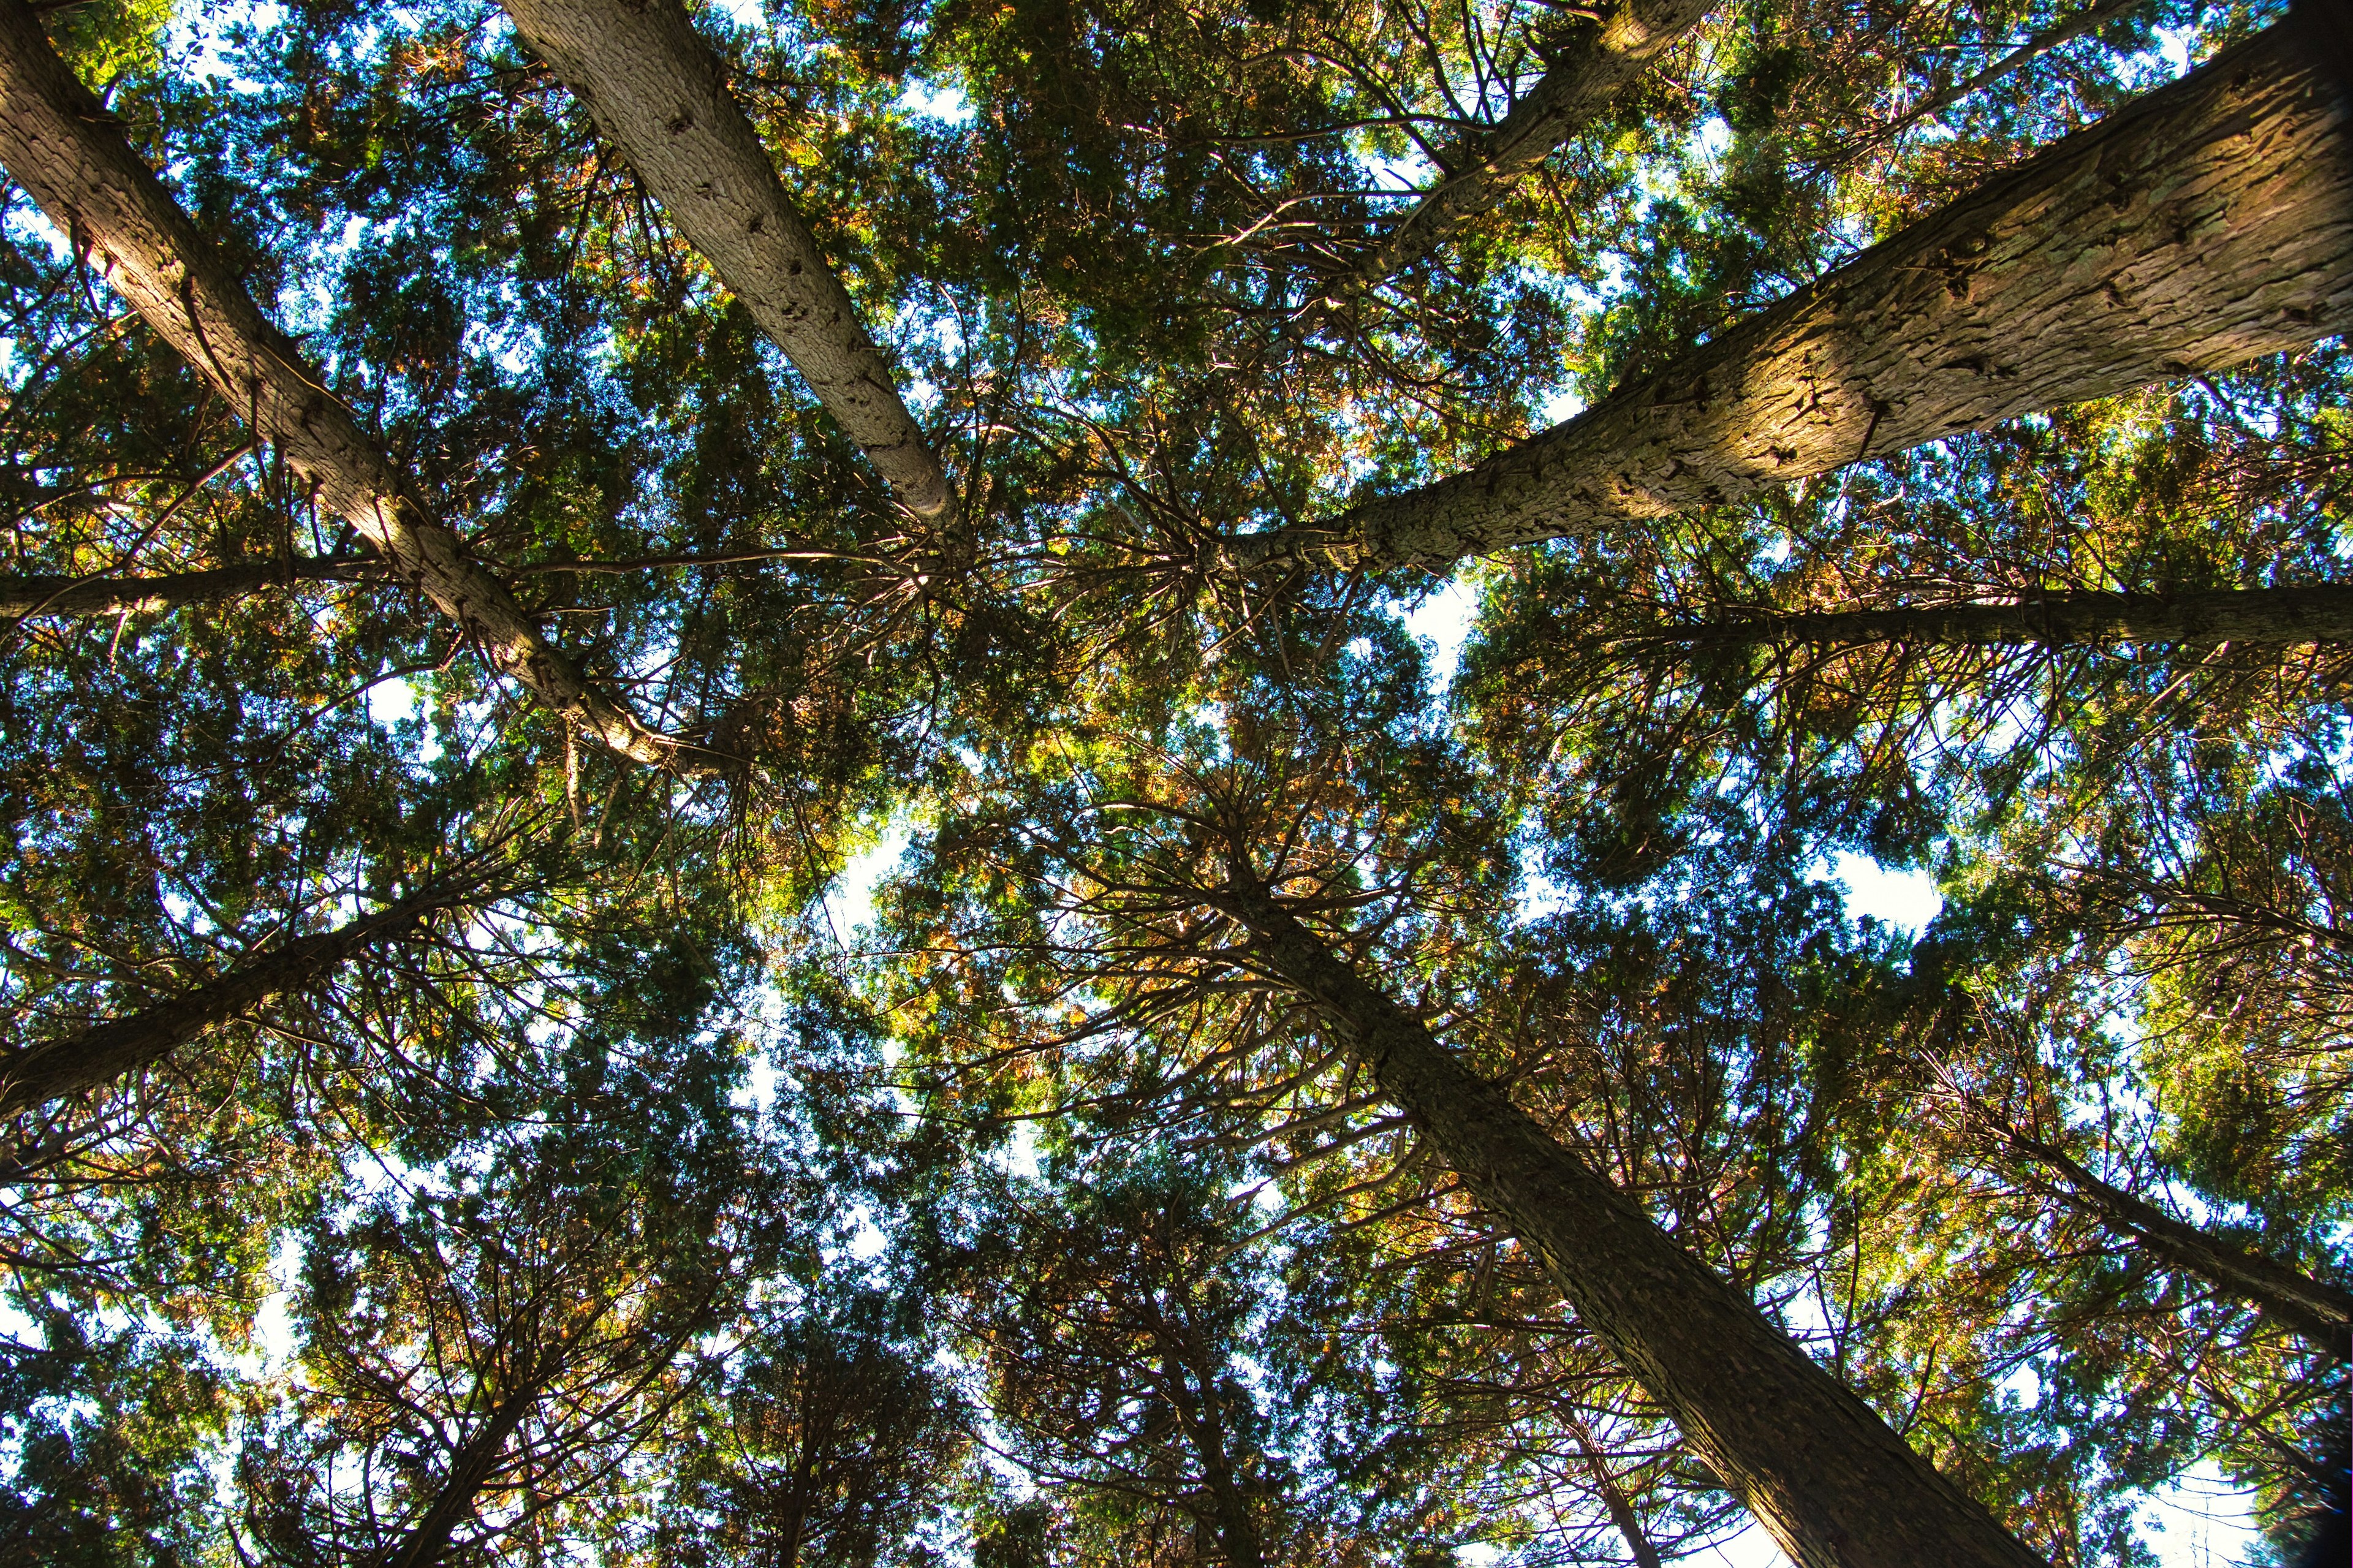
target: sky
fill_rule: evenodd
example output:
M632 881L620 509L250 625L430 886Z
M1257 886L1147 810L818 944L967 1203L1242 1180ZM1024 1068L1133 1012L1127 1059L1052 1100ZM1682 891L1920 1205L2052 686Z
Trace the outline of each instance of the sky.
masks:
M2163 1568L2227 1568L2248 1562L2258 1539L2253 1521L2253 1495L2234 1489L2211 1463L2190 1471L2143 1507L2139 1530ZM1841 851L1829 860L1826 870L1845 889L1847 909L1916 934L1940 911L1942 901L1931 875L1925 871L1886 868L1864 855ZM907 824L895 822L887 826L871 847L851 858L825 904L837 938L848 948L857 945L857 928L871 921L873 894L904 853L911 840ZM1450 582L1431 593L1404 617L1409 630L1431 644L1433 679L1441 685L1451 680L1476 612L1476 596L1461 582ZM1686 1560L1701 1568L1796 1568L1760 1526L1752 1522L1746 1529Z

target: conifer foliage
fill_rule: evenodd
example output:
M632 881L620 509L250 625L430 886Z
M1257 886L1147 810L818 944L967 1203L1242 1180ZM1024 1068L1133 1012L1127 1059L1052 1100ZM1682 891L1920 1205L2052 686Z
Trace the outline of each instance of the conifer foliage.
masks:
M2165 1561L2152 1508L2186 1483L2229 1496L2267 1563L2343 1528L2353 1217L2353 17L2341 0L870 0L0 1L0 1532L32 1562L93 1565L1433 1568L1674 1562L1746 1531L1803 1568L2056 1568Z

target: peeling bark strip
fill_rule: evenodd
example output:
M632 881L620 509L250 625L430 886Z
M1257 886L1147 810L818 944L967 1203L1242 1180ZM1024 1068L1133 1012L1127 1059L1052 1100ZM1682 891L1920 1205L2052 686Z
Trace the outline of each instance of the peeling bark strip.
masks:
M2235 1245L2188 1224L2100 1178L2059 1148L2011 1131L2004 1140L2024 1159L2042 1165L2056 1177L2048 1184L2055 1196L2135 1237L2149 1253L2252 1304L2315 1347L2343 1361L2353 1355L2353 1293L2314 1279L2263 1253Z
M720 66L677 0L502 0L520 35L580 99L681 229L786 354L907 508L921 519L947 521L954 508L954 493L920 426L899 395L890 368L856 318L854 307L778 177L765 145L722 81Z
M2068 594L2004 605L1982 604L1746 616L1713 623L1664 626L1631 636L1628 642L1705 646L1770 644L1862 645L1866 644L2026 646L2036 645L2299 644L2353 641L2353 585L2326 584L2286 588L2161 595Z
M2353 94L2333 83L2321 37L2332 21L2310 6L2199 70L2075 135L1576 418L1437 484L1364 504L1330 521L1219 541L1205 564L1231 573L1291 563L1445 572L1461 558L1720 502L2045 407L2118 394L2171 376L2217 370L2353 327Z
M493 666L613 751L648 765L672 762L674 744L649 731L547 641L504 585L474 559L459 536L439 523L341 402L320 384L294 343L265 321L231 271L53 49L37 16L19 0L0 0L0 162L57 226L90 247L91 262L154 331L192 364L314 490L320 507L354 528L386 561L392 576L416 589L457 622Z
M123 1018L99 1024L72 1037L20 1048L0 1058L0 1120L71 1094L103 1086L161 1059L212 1027L243 1016L274 998L309 984L375 944L413 929L431 915L473 898L479 882L467 880L439 885L334 929L290 942L203 985Z
M1521 179L1606 109L1611 100L1710 11L1712 0L1625 0L1602 16L1569 56L1553 66L1494 129L1457 149L1459 165L1430 189L1383 246L1355 270L1358 283L1374 286L1430 253L1460 227L1497 206Z
M1547 1134L1499 1088L1464 1067L1423 1025L1364 980L1262 890L1233 888L1226 907L1254 934L1253 953L1309 1003L1467 1186L1539 1259L1577 1313L1671 1413L1685 1436L1792 1558L1808 1568L2039 1568L2040 1560L1914 1451L1852 1392L1809 1357L1748 1300L1693 1258L1625 1195Z
M296 581L380 581L385 574L375 563L356 557L322 557L249 563L177 574L125 577L79 577L58 574L0 575L0 618L73 617L163 612L194 604L232 600Z

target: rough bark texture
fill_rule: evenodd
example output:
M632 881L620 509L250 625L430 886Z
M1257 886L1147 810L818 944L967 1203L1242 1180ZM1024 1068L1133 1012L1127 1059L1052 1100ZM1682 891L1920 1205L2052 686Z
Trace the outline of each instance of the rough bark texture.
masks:
M1445 572L1460 559L1542 539L1575 536L1717 502L2044 407L2121 393L2170 376L2216 370L2353 327L2353 93L2338 86L2323 37L2333 22L2309 9L2053 148L1575 418L1450 479L1310 524L1227 539L1211 546L1205 565L1230 573L1295 563Z
M1556 62L1497 126L1456 151L1455 167L1433 186L1382 246L1356 269L1356 279L1373 286L1430 253L1461 226L1497 206L1522 177L1543 163L1552 151L1602 112L1614 96L1708 13L1712 0L1627 0L1606 12L1567 58Z
M1749 1300L1686 1253L1637 1205L1548 1135L1498 1087L1468 1069L1417 1020L1368 984L1262 891L1236 889L1229 908L1253 933L1257 957L1311 1004L1467 1186L1540 1260L1578 1314L1672 1415L1685 1436L1795 1561L1808 1568L2028 1568L2041 1561L1915 1452L1852 1392L1808 1357Z
M2013 1133L2007 1141L2019 1153L2055 1175L2055 1194L2134 1236L2150 1253L2257 1307L2316 1347L2344 1360L2353 1352L2353 1293L2316 1279L2265 1255L2215 1237L2104 1180L2056 1147Z
M296 346L265 320L211 243L201 236L103 110L55 53L36 15L18 0L0 0L0 162L56 225L90 250L90 261L160 336L198 370L258 433L276 444L291 469L312 488L322 510L351 525L385 558L392 576L417 590L455 620L492 665L603 744L642 763L672 763L674 745L649 731L550 643L501 583L475 560L458 535L439 523L344 405L321 384Z
M163 612L190 605L231 600L294 582L379 580L385 574L372 562L353 556L248 563L179 574L126 577L77 577L56 574L0 575L0 618L15 619L39 616L73 617Z
M97 1088L153 1063L217 1025L243 1016L278 996L314 982L375 943L412 929L429 915L467 900L470 884L442 885L334 929L290 942L203 985L129 1016L98 1025L69 1038L17 1049L0 1060L0 1120L73 1093Z
M676 0L502 0L520 34L579 98L680 228L785 353L911 511L924 520L945 520L954 510L954 495L941 465L897 391L888 364L859 322L851 302L784 186L754 127L723 83L720 65Z
M1995 645L2236 643L2295 644L2353 640L2353 586L2328 584L2276 589L2160 595L2070 594L2006 605L1973 605L1767 616L1647 631L1634 640L1690 645L1795 644L1857 645L1876 643Z

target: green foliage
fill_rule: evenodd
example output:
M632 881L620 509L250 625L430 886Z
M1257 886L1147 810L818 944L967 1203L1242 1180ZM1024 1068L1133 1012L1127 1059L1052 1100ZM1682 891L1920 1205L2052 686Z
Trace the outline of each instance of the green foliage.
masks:
M2352 363L2339 343L2024 419L1701 512L1516 549L1456 575L1220 570L1219 542L1434 480L1643 375L2157 83L2278 12L2153 0L2072 32L2073 4L1751 0L1720 8L1482 214L1393 278L1362 268L1590 26L1561 5L1072 0L701 7L696 24L961 488L962 535L923 539L584 107L488 5L322 0L258 9L101 0L41 13L58 48L332 390L559 647L709 768L639 769L565 733L343 530L14 184L0 197L0 487L10 577L109 581L249 566L274 582L167 608L0 623L0 985L16 1049L67 1046L427 888L449 903L100 1088L22 1112L0 1134L0 1532L42 1563L319 1563L438 1543L450 1562L1020 1568L1658 1563L1719 1542L1746 1519L1725 1479L1272 963L1242 903L1264 896L1641 1206L2053 1563L2149 1563L2147 1500L2209 1463L2246 1492L2273 1554L2296 1540L2342 1447L2344 1369L2249 1294L2154 1247L2086 1182L2340 1289L2353 1224L2346 645L1810 639L1801 617L2048 599L2345 586ZM1943 911L1916 932L1854 912L1831 871L1845 855L1934 878ZM1408 630L1433 587L1478 602L1458 670Z

